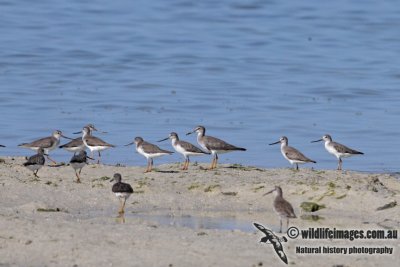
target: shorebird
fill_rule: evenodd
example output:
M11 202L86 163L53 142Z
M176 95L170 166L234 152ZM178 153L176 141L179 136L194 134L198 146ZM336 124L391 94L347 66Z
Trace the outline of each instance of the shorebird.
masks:
M110 181L110 182L115 181L115 182L112 188L112 192L117 196L119 200L121 205L119 210L119 214L124 214L124 209L126 201L130 196L133 192L133 189L130 184L121 182L122 176L121 178L121 174L117 173L115 173L113 177Z
M37 152L38 153L34 155L30 157L29 157L28 161L23 164L25 167L32 171L33 171L34 176L39 178L39 176L37 174L39 170L39 169L43 167L45 163L45 159L44 156L45 154L44 149L39 147Z
M91 158L93 158L93 153L94 151L98 151L98 155L99 157L97 162L98 164L100 163L101 155L100 151L113 147L115 147L114 145L107 143L101 139L91 135L91 131L90 127L85 126L81 132L82 134L82 140L84 144L91 152Z
M57 163L55 161L51 159L48 155L48 153L58 147L60 140L61 137L72 140L71 138L64 136L60 130L57 130L53 132L52 136L47 137L39 139L30 143L24 143L17 145L20 147L31 149L37 152L39 148L43 148L44 152L48 159L52 161L53 163Z
M80 180L80 176L82 168L86 165L87 165L87 159L93 159L89 157L88 157L86 152L87 151L83 150L78 153L78 154L73 156L70 161L71 168L72 167L75 171L75 173L77 178L76 182L78 183L82 182ZM79 170L79 172L76 171Z
M288 228L289 222L289 218L297 218L294 212L294 210L292 206L288 201L283 198L282 188L278 186L274 186L276 187L272 190L264 194L264 196L273 192L274 192L275 196L275 198L273 202L273 208L280 218L280 234L282 231L282 219L287 219L287 230Z
M139 137L135 137L134 141L124 146L127 146L135 144L137 152L147 158L147 167L144 173L151 172L153 165L153 158L172 154L173 152L166 150L164 150L153 144L147 142L142 139L144 138Z
M197 156L206 154L210 154L210 153L202 151L201 149L188 142L179 140L178 134L174 132L171 132L167 138L157 141L160 142L170 139L171 139L171 142L174 149L176 151L184 156L185 160L182 170L187 170L190 162L189 156Z
M202 148L207 152L211 153L213 155L213 159L211 165L209 169L215 169L217 165L218 159L218 153L225 153L233 151L246 151L246 149L244 148L237 147L226 142L220 139L210 136L206 136L205 133L205 127L201 126L197 126L193 131L187 133L186 135L188 135L196 132L197 134L197 141Z
M73 152L75 156L76 152L78 152L82 151L86 149L86 147L81 137L77 138L76 138L69 142L63 145L59 146L59 148L62 148L70 152ZM97 130L93 124L89 124L85 126L89 128L90 132L87 134L92 135L93 130L94 131L98 131ZM82 132L77 132L80 133Z
M363 155L364 153L355 150L347 147L346 146L336 142L332 142L332 138L329 134L325 134L321 139L313 141L311 141L312 143L317 142L324 141L325 143L325 149L331 154L335 156L338 160L338 165L337 170L342 170L342 158L350 157L356 155Z
M310 159L306 157L306 156L296 149L292 147L288 146L288 139L286 136L282 136L279 141L269 144L270 145L274 145L280 143L281 145L281 152L284 158L290 162L291 165L296 164L296 170L299 170L298 164L302 164L310 162L315 163L317 162L315 161Z

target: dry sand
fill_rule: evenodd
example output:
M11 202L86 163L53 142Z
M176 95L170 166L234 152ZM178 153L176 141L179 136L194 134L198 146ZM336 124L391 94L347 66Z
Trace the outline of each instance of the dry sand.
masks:
M35 179L30 171L21 166L22 158L5 158L5 163L0 163L0 266L286 266L277 256L271 245L258 242L264 235L251 225L254 221L274 230L278 230L279 220L272 209L273 195L262 196L276 185L283 187L284 196L293 205L298 218L291 220L290 225L303 229L311 227L328 227L340 229L400 229L399 206L378 211L377 208L394 201L399 203L400 183L396 175L352 172L301 170L297 172L290 169L261 169L249 167L223 165L214 171L201 170L201 166L191 165L189 171L180 171L177 164L157 166L157 170L151 173L143 174L144 167L132 167L89 165L82 170L82 184L75 183L74 171L70 166L54 167L46 166L39 171L40 179ZM389 266L395 266L400 259L399 240L357 240L353 241L289 239L283 246L291 266ZM391 255L341 255L335 254L303 255L295 253L296 246L318 247L322 245L340 247L391 247L395 252ZM123 181L131 184L135 192L127 202L125 219L117 218L118 201L111 191L112 184L107 180L116 172L122 173ZM300 204L304 201L312 201L324 204L326 208L313 213L315 220L310 219L310 214L301 211Z

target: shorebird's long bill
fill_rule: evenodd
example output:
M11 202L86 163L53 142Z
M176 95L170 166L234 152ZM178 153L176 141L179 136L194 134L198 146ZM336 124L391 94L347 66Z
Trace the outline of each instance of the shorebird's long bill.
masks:
M73 138L70 138L65 136L61 134L61 138L62 137L66 139L73 140Z
M135 144L135 142L132 142L130 143L123 146L127 146Z
M74 134L81 134L83 132L81 131L77 132L72 133Z
M323 139L318 139L320 140L311 141L311 143L313 143L323 141Z
M280 141L275 142L268 145L274 145L280 143Z
M275 191L275 189L272 190L264 194L263 196L267 195Z
M157 142L161 142L169 139L169 137L165 138L161 140L157 141Z
M195 132L195 130L187 133L185 134L188 135L189 135Z

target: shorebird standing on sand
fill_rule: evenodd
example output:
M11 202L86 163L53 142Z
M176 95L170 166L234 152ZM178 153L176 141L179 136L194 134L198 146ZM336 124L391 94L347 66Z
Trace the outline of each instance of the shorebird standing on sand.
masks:
M76 138L69 142L63 145L62 145L58 147L74 153L74 155L78 152L85 150L86 148L85 144L83 142L82 137L78 137L80 138ZM92 135L92 132L97 130L93 124L89 124L85 126L89 128L89 131L90 129L89 135ZM82 132L77 132L80 133Z
M185 160L182 170L188 170L189 163L190 161L189 156L197 156L201 155L210 154L210 153L202 151L201 149L188 142L179 140L178 134L174 132L171 132L169 136L167 138L157 141L160 142L170 139L173 147L176 151L184 156Z
M110 182L115 181L115 182L112 188L112 192L117 196L120 202L120 205L119 214L124 214L124 209L126 201L130 196L133 192L133 189L130 184L121 182L122 178L120 173L115 173L113 177L110 181Z
M337 170L342 170L342 158L350 157L356 155L363 155L364 153L355 150L347 147L346 146L339 143L335 142L332 141L332 137L328 134L327 134L322 137L323 138L318 140L312 141L310 142L317 142L324 141L325 143L324 145L326 150L331 154L335 156L339 160Z
M174 152L162 149L159 147L153 144L144 141L142 137L135 137L134 141L124 146L127 146L135 144L137 152L142 155L147 159L147 167L145 171L145 173L150 172L152 171L153 163L153 158L162 156L167 155L173 154Z
M280 234L282 231L282 219L286 219L287 221L287 228L285 229L288 229L289 222L289 218L297 218L294 212L294 210L292 206L288 201L283 198L283 193L281 187L277 186L274 186L276 187L272 190L264 194L264 196L273 192L274 192L275 196L275 198L273 202L273 208L280 218Z
M34 155L30 157L29 158L23 165L30 170L34 172L33 173L35 177L39 178L39 176L37 174L39 170L39 169L43 167L45 163L45 160L44 155L45 155L44 150L43 148L38 148L37 154Z
M211 165L209 169L215 169L217 165L218 159L218 154L230 152L235 151L246 151L246 149L244 148L237 147L226 142L220 139L210 136L206 136L205 134L206 130L205 127L201 126L197 126L193 131L187 133L187 135L197 132L197 141L202 148L207 152L211 153L213 155L213 159Z
M85 150L82 151L81 151L76 155L75 155L71 158L70 163L71 167L75 170L75 173L77 178L76 183L81 183L80 177L81 171L84 166L88 164L87 161L87 159L93 159L87 156L87 154ZM79 170L79 172L76 171Z
M302 164L310 162L315 163L317 162L315 161L310 159L306 157L306 156L296 149L292 147L288 146L288 139L286 136L282 136L279 141L269 144L270 145L274 145L280 143L281 145L281 152L284 158L290 162L291 165L296 164L296 170L299 170L298 164Z
M100 151L110 148L115 146L106 142L101 139L91 135L91 128L86 126L81 130L82 136L82 140L84 144L91 152L91 158L94 158L93 154L95 150L96 151L98 152L98 159L97 163L99 164L100 163L101 155Z
M60 130L57 130L53 132L52 136L47 137L39 139L30 143L24 143L17 145L20 147L31 149L37 152L39 148L43 148L44 150L44 154L48 156L46 157L54 163L56 163L55 161L51 159L48 155L48 153L58 147L60 140L61 137L72 140L73 139L65 136L64 136Z

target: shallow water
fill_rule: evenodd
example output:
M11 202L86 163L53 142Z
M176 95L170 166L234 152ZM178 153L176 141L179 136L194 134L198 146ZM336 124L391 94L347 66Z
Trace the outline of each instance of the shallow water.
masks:
M206 126L209 134L246 148L248 152L238 152L222 155L219 162L271 167L288 167L277 146L267 146L284 134L289 138L289 143L317 162L316 168L336 169L336 159L325 151L322 144L310 144L311 140L319 139L324 133L330 133L334 139L362 152L366 155L344 160L344 168L371 172L400 171L398 166L400 98L398 87L400 79L400 30L398 16L400 8L396 1L377 1L351 2L342 0L333 2L319 1L187 1L183 0L161 1L81 1L75 0L30 2L5 0L0 2L0 25L1 31L0 54L0 143L8 147L0 149L0 155L30 155L31 151L19 148L17 144L49 135L56 128L70 136L87 123L94 123L99 129L110 133L98 136L118 147L104 153L105 163L122 163L130 165L145 165L145 160L130 147L122 147L137 135L151 142L164 138L172 131L176 131L181 138L195 143L195 137L183 135L199 124ZM71 155L59 149L51 154L57 160L68 161ZM154 160L156 164L179 161L182 157L175 155ZM209 162L210 158L204 155L191 161ZM171 150L170 144L166 142L160 146Z

